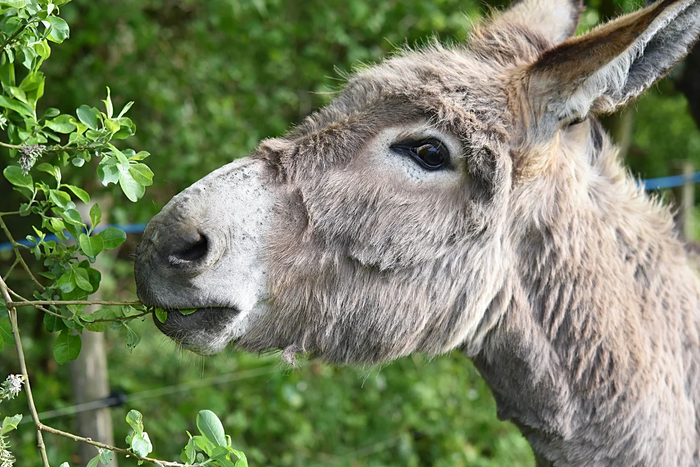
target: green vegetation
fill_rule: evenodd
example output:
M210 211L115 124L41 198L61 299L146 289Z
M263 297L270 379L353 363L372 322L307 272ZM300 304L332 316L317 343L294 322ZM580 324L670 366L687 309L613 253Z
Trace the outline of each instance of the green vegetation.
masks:
M263 138L283 134L289 127L331 99L347 74L363 63L375 62L404 46L419 46L435 37L446 43L463 41L471 24L485 14L480 2L465 0L250 0L122 0L75 0L48 2L0 1L0 14L18 3L42 6L29 15L45 15L24 42L33 52L0 62L1 108L8 134L0 142L23 147L0 152L3 168L23 156L26 165L37 165L27 176L16 167L5 174L19 191L0 178L0 210L32 214L4 218L17 239L32 234L42 254L56 256L53 264L31 263L33 273L48 272L41 280L57 286L36 298L83 299L96 288L98 277L90 260L101 253L101 296L127 302L135 300L131 259L138 237L104 231L96 235L76 231L80 224L96 225L99 217L114 225L147 221L176 193L229 160L246 155ZM231 453L239 448L257 466L367 465L372 466L533 466L534 462L528 445L512 425L498 421L492 396L468 360L457 353L429 360L419 355L379 368L335 368L304 361L300 368L289 368L275 355L258 357L231 351L206 359L182 353L158 333L150 320L132 320L106 329L111 388L127 395L126 405L112 409L117 445L138 449L152 443L152 457L190 463L199 454L216 455L204 438ZM700 167L700 135L671 77L638 102L628 155L629 166L643 177L670 175L677 159L691 159ZM78 343L68 329L98 326L76 307L64 311L70 320L53 319L33 308L21 308L19 318L36 404L41 412L74 405L68 361L76 355ZM19 466L41 465L32 424L21 424L12 432L6 432ZM47 434L45 438L50 464L79 465L75 441ZM637 8L635 2L598 0L590 3L581 29L590 28L613 12ZM41 241L32 224L51 234L73 229L80 240L75 246ZM36 288L27 274L17 267L8 284L24 297L34 296ZM19 373L12 345L0 348L0 378ZM25 394L0 405L3 414L27 414ZM72 211L85 196L98 201L102 209L75 215ZM60 430L77 432L74 415L46 421ZM102 320L138 314L136 309L105 308ZM0 272L4 276L15 260L15 252L0 252ZM221 417L222 428L201 429L208 416L207 408ZM18 26L6 16L0 23L0 32L8 39ZM104 100L107 84L111 91L102 107L83 105ZM11 342L7 329L0 323L0 338ZM119 457L120 466L137 465L135 460ZM68 259L81 252L90 259L78 262ZM146 171L142 158L152 152ZM224 427L232 441L220 439ZM113 110L127 108L129 118ZM120 139L129 135L129 151ZM49 143L50 152L35 148ZM144 423L132 410L142 412Z

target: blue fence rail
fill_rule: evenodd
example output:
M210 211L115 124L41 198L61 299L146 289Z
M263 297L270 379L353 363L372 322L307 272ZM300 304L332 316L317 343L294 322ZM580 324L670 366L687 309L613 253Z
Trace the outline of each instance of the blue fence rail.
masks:
M683 175L679 175L643 180L640 181L640 185L644 187L648 191L660 189L664 189L677 187L685 185L689 183L700 183L700 172L696 172L693 174Z
M690 183L700 183L700 171L690 175L680 175L657 178L642 180L638 183L648 191L678 187ZM108 227L115 227L119 228L127 233L141 233L145 229L146 223L141 224L119 225L111 225L96 229L97 233L98 232ZM2 243L0 246L0 251L12 250L12 243ZM46 238L47 241L55 241L59 239L54 235L48 235ZM19 240L18 243L29 246L33 245L28 240Z
M107 225L103 227L99 227L95 229L95 232L98 233L103 230L110 227L114 227L118 228L122 230L127 234L132 233L139 233L143 232L146 226L145 222L140 224L120 225ZM5 251L13 249L11 242L0 244L0 251ZM48 235L45 237L45 241L59 241L58 237L54 235ZM17 243L27 246L33 246L33 244L24 238L23 240L17 240ZM70 234L67 234L67 236L72 238Z

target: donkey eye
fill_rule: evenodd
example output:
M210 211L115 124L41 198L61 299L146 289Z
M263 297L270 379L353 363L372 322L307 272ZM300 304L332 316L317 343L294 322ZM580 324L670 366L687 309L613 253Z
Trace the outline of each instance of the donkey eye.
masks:
M449 151L440 141L432 138L426 140L401 142L393 145L391 149L410 156L422 167L428 170L438 170L449 165Z

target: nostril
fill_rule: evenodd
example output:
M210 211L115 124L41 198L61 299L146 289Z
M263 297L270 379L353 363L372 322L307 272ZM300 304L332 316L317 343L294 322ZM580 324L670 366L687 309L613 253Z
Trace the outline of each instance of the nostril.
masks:
M198 240L171 254L169 259L174 264L180 264L184 262L193 262L205 256L208 250L208 241L206 236L200 234Z

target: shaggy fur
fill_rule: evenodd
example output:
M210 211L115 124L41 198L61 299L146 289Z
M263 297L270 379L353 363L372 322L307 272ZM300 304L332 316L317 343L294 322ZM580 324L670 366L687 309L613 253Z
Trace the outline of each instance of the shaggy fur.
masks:
M620 19L579 38L564 40L575 30L582 4L576 1L526 0L474 30L468 43L448 50L439 46L408 52L355 75L338 98L283 138L264 141L252 156L277 200L264 248L268 298L238 338L237 345L252 352L280 348L290 360L296 352L309 352L332 363L381 363L415 352L438 354L458 347L471 356L495 394L500 418L515 421L531 444L541 466L692 466L700 464L700 313L700 283L689 266L683 244L677 239L668 210L647 197L625 170L594 114L616 108L642 92L681 59L700 32L700 4L692 0L667 0ZM177 222L160 214L137 257L137 284L143 301L168 308L169 295L180 296L188 281L173 268L153 287L151 248L158 248L157 229L177 232ZM427 134L443 139L452 152L453 165L441 174L426 174L387 149L387 142ZM206 349L206 333L216 336L218 324L231 318L202 311L185 317L171 313L163 331L197 349ZM220 306L198 290L192 289L192 307ZM191 274L205 279L217 269L193 264ZM166 275L180 291L169 293ZM189 326L197 327L197 336L187 340Z

